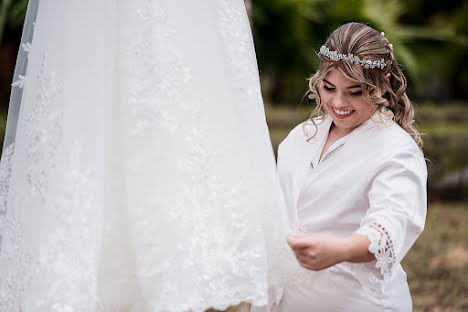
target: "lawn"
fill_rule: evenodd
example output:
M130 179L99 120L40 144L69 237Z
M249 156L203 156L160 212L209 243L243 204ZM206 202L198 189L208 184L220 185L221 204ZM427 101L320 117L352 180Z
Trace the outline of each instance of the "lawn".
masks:
M468 235L468 203L449 204L435 203L429 203L428 214L425 229L413 247L403 261L403 266L408 275L408 280L412 295L415 311L468 311L468 243L466 239Z

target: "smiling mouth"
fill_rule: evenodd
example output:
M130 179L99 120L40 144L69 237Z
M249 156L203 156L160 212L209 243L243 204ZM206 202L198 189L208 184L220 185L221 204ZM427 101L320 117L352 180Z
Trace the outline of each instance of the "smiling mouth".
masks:
M355 111L356 110L342 110L336 109L333 107L332 106L332 110L335 115L336 116L341 119L347 118L348 117L352 115Z

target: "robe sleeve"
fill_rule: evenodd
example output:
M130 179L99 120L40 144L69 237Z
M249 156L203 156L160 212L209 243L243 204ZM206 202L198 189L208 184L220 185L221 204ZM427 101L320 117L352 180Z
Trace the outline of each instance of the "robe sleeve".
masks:
M373 280L377 279L382 281L391 277L394 268L398 265L414 243L424 228L427 209L427 194L426 190L427 172L426 164L423 156L417 147L409 147L395 152L381 160L372 175L368 196L369 208L362 220L359 229L354 233L366 236L370 240L369 251L374 254L376 260L363 264L368 267L374 266L369 272L374 272Z

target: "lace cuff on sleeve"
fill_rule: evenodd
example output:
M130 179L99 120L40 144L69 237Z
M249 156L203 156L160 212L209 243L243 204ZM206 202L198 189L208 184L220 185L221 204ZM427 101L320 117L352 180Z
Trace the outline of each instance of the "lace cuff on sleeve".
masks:
M370 253L374 254L376 261L375 268L379 269L384 279L389 278L391 274L393 266L396 260L393 244L391 237L388 231L385 227L375 221L365 225L358 229L355 233L365 236L370 240L370 244L368 248Z
M355 233L365 236L369 239L370 243L368 250L375 256L376 260L362 263L349 263L347 264L364 289L370 292L370 294L379 296L383 294L383 289L384 281L390 278L396 259L393 243L388 226L383 226L381 222L373 221L371 223L367 223L360 227Z

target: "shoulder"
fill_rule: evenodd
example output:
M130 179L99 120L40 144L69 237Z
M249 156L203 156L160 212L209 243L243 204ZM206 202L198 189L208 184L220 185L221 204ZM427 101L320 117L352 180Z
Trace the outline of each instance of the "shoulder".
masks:
M305 125L307 121L305 121L295 126L281 142L279 145L278 150L282 149L286 146L289 146L294 145L294 141L297 140L300 135L302 135L304 126Z
M311 121L304 121L294 127L283 140L278 147L278 152L277 154L278 156L277 161L279 166L283 159L289 160L296 157L297 150L300 145L301 140L305 142L307 138L307 130L306 132L307 124Z
M427 174L427 168L425 159L422 151L411 136L400 126L396 122L392 121L391 123L382 124L378 124L370 130L373 132L369 143L378 153L379 162L381 165L390 164L398 164L404 167L410 168L422 174Z
M390 150L397 151L405 151L414 153L422 156L422 152L421 150L409 133L404 130L398 123L393 121L388 125L382 125L377 127L377 131L380 131L382 139L386 147L394 147Z
M325 118L324 116L320 116L313 119L313 120L309 119L297 125L292 129L284 140L279 145L289 145L293 143L298 140L306 140L315 136L320 128L324 124Z

